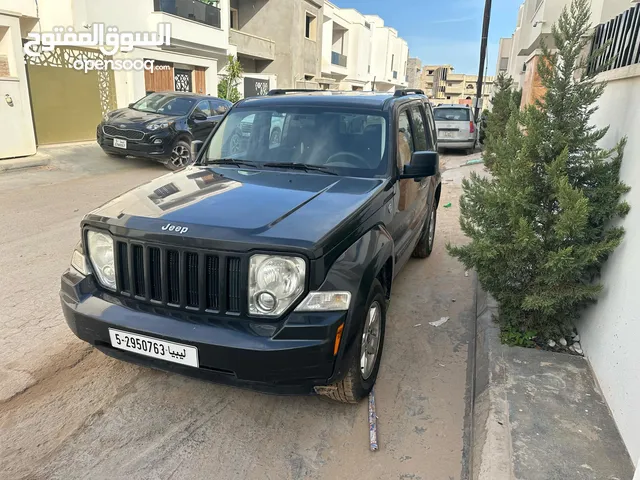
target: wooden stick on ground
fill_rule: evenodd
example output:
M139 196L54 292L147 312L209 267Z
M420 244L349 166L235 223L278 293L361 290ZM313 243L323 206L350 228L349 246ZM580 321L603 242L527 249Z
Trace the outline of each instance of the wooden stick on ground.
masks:
M377 419L375 403L375 396L374 389L372 389L369 395L368 407L369 413L369 423L370 445L370 451L377 451L379 447L378 448L377 425Z

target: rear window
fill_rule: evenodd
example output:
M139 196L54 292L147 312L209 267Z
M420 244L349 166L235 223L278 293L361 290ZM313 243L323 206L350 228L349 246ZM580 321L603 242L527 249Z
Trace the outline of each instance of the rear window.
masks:
M469 109L463 108L435 108L433 111L435 120L452 121L470 121Z

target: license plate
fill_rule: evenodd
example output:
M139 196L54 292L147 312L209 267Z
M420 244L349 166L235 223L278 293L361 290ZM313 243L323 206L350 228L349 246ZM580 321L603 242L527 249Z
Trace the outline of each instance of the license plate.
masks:
M452 131L441 131L441 138L454 138L454 132Z
M127 141L124 139L120 139L114 138L113 143L113 145L114 147L126 149L127 147Z
M131 333L110 328L109 333L112 346L118 349L136 353L142 355L190 366L195 367L199 367L197 348L192 346L170 342L151 337Z

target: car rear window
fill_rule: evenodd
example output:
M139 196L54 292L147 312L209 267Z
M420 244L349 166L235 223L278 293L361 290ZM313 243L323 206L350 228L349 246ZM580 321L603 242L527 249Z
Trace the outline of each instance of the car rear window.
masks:
M433 110L434 114L434 118L437 122L438 120L445 121L470 121L469 109L463 108L436 108Z

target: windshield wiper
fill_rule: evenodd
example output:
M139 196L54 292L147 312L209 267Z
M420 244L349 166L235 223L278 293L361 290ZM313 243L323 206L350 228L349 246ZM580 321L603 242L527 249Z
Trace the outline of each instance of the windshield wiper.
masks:
M314 171L321 172L326 174L335 175L339 175L332 171L320 166L306 164L302 163L286 162L272 162L263 164L263 167L270 167L285 168L302 170L307 171Z
M247 166L257 168L256 162L230 158L223 158L219 159L208 160L203 163L206 165L233 165L239 167Z

